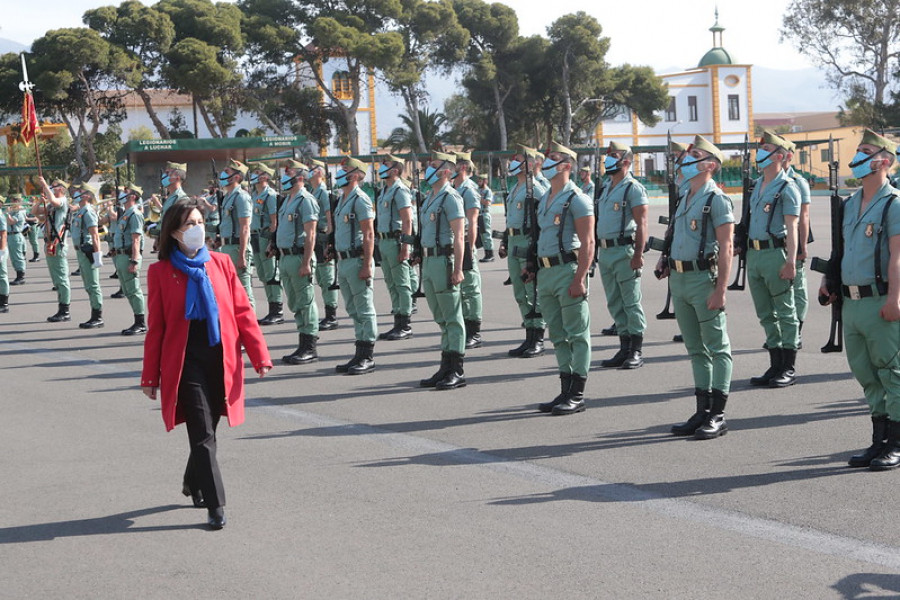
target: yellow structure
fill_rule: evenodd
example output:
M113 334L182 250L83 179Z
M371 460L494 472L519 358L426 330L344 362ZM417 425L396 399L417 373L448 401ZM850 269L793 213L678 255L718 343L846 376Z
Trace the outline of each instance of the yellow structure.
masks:
M854 155L865 128L861 126L845 126L779 134L785 138L794 142L801 142L809 140L823 140L833 136L835 151L835 158L839 165L839 179L842 183L847 178L851 178L852 174L848 164ZM829 156L827 142L801 148L794 159L794 163L803 170L823 178L827 181Z

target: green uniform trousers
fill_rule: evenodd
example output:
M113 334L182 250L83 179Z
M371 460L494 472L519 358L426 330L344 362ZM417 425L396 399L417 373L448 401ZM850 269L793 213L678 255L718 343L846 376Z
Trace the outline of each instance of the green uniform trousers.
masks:
M481 211L483 227L480 233L483 248L489 252L493 251L492 224L492 217L489 209L484 209Z
M670 287L673 307L678 325L691 360L695 388L708 391L715 389L729 394L733 365L730 343L727 331L725 309L711 310L707 308L707 300L714 290L715 281L710 271L700 271L681 273L673 271L670 276Z
M280 285L265 285L266 282L274 279L276 281L280 278L279 271L279 264L274 257L267 257L264 246L261 252L252 252L253 263L259 278L264 285L267 302L272 303L282 303L282 290Z
M538 294L541 311L548 327L549 338L553 343L560 373L571 374L587 377L591 361L590 314L587 297L573 298L569 296L569 287L572 283L577 266L576 261L547 268L541 268L538 273Z
M319 319L317 306L315 302L315 290L312 276L300 276L299 271L304 257L297 255L282 255L280 260L281 282L284 287L288 307L293 313L297 331L302 334L317 335L319 330ZM315 256L311 260L311 268L315 271L316 265Z
M646 321L642 306L641 279L641 271L632 269L630 263L634 253L633 245L599 249L598 258L598 266L604 288L608 309L614 320L619 335L643 335L646 328Z
M419 286L421 277L420 276L420 268L410 266L409 271L410 284L410 288L413 293L420 290ZM416 300L415 298L411 298L412 304L415 304Z
M796 276L793 283L795 307L798 321L802 322L806 320L808 309L808 299L807 276L804 268L805 261L798 260L796 263Z
M240 246L237 244L226 244L221 247L220 251L226 254L231 258L236 270L239 279L248 296L251 305L255 310L255 300L252 288L252 258L249 244L246 251L245 260L246 267L242 269L238 267L238 260L240 252Z
M0 257L0 295L9 296L9 282L8 277L6 253L4 253L4 256Z
M377 337L377 324L372 283L372 279L363 280L358 277L362 261L361 257L340 260L338 266L338 277L341 294L345 303L345 308L354 323L355 340L374 343ZM374 261L370 268L374 270Z
M526 283L521 280L522 270L525 266L525 259L515 256L517 249L521 252L526 252L529 246L529 237L525 235L514 235L509 237L507 244L508 259L508 270L512 285L514 298L522 315L522 326L527 329L545 329L545 322L543 317L526 318L533 306L540 314L540 306L536 298L536 291L533 283Z
M15 272L26 272L26 242L22 233L12 234L8 233L7 237L10 261Z
M89 298L91 308L97 310L102 309L102 292L100 284L100 270L92 266L93 260L88 258L84 252L76 249L76 254L80 271L80 275L85 289Z
M422 280L422 286L430 309L435 321L439 325L441 332L441 350L445 352L453 352L461 355L465 353L465 334L460 285L450 285L450 277L452 272L453 258L445 256L430 256L423 259Z
M146 314L145 298L140 283L141 264L142 260L140 256L136 259L138 263L136 267L137 273L133 274L129 271L130 263L130 256L126 253L117 253L113 258L118 276L119 284L135 315L142 315Z
M392 314L407 316L411 316L412 292L410 278L410 266L408 260L398 261L400 245L397 239L384 239L379 241L379 247L381 255L381 266L383 271L384 283L388 290L391 301Z
M67 257L68 247L65 242L59 242L56 247L56 255L52 256L45 252L48 269L53 286L57 291L58 303L69 305L71 298L71 290L69 278L69 271Z
M28 232L28 238L32 251L35 255L39 254L38 233L38 228L36 224L32 224Z
M321 288L324 307L338 307L338 290L329 290L328 288L336 282L335 273L335 261L333 260L318 262L315 269L315 276L317 285Z
M845 351L851 371L861 386L873 417L887 415L892 421L900 421L900 322L888 322L881 318L879 312L886 298L877 296L855 300L844 297L842 311Z
M464 278L461 287L461 297L463 317L465 321L469 321L482 322L482 307L481 276L477 264L477 257L473 257L473 269L463 271Z
M795 307L793 282L780 279L779 272L786 261L786 254L783 248L773 248L758 250L749 248L747 260L747 281L758 318L766 334L766 346L771 349L796 349L799 339L798 319Z

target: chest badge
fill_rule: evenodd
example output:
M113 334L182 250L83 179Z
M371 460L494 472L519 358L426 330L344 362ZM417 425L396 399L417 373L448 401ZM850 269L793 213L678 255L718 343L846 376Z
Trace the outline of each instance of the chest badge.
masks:
M620 209L620 204L617 202L616 201L613 205L613 210L615 211L619 211Z
M698 224L696 219L692 219L690 223L690 228L692 231L696 231L698 227Z
M868 223L865 230L865 236L870 239L873 235L874 231L874 227L872 223Z
M517 210L522 210L523 208L523 203L521 202L517 202L516 206Z
M288 216L287 214L287 221L292 223L294 215L293 214L289 214Z
M386 208L388 208L389 204L387 201L384 201L383 203L383 207Z
M553 223L558 226L560 224L561 220L561 215L559 214L555 214L557 215L554 215Z
M773 204L768 203L764 205L763 212L768 213L771 211L772 205Z
M345 223L349 223L350 220L349 215L344 215L343 218L343 222Z
M435 213L431 213L430 212L429 219L431 222L435 222L436 220L436 215Z

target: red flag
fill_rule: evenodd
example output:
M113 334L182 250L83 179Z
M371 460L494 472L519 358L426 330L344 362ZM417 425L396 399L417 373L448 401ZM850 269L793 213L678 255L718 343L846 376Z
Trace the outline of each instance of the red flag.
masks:
M40 128L36 113L32 94L25 92L22 113L22 124L20 132L20 137L27 146L35 136L40 132Z

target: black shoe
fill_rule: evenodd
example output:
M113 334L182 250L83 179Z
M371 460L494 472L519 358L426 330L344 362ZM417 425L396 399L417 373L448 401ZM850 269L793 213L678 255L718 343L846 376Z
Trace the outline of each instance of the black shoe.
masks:
M110 298L116 299L120 299L125 297L125 295L122 289L120 287L115 293L111 294Z
M449 356L449 369L445 376L434 386L438 390L448 390L455 389L466 386L466 381L464 375L464 355L450 351Z
M442 352L440 366L438 370L434 375L427 379L420 380L419 385L426 388L432 388L436 386L438 382L444 378L450 370L450 357L448 352Z
M676 436L689 436L694 435L697 429L707 420L709 413L711 397L710 392L697 388L695 389L696 403L696 411L686 422L672 426L670 432Z
M585 411L584 390L586 382L586 378L576 374L572 374L571 386L569 392L564 400L560 403L552 408L551 414L555 416L569 415Z
M702 440L713 439L725 435L728 430L727 424L725 420L724 409L727 402L728 395L714 388L711 393L711 401L710 410L701 426L697 428L694 435L695 439Z
M550 413L553 409L556 406L567 400L570 392L572 378L572 374L566 373L560 373L559 375L561 387L561 393L549 402L541 403L538 406L538 410L543 413Z
M620 342L620 347L616 354L612 358L601 361L601 367L606 368L618 368L622 366L628 357L628 354L630 346L630 336L626 335L619 336Z
M465 321L465 329L466 333L465 348L470 349L478 348L482 347L482 340L480 332L481 325L481 321Z
M629 348L625 359L619 368L626 370L636 369L642 367L644 363L642 356L642 347L643 335L632 335L630 338Z
M71 319L69 309L69 304L59 304L57 313L47 318L47 322L57 322L70 321Z
M79 324L79 327L83 329L89 329L100 328L104 327L104 322L102 318L102 309L92 309L90 319L87 321Z
M887 416L871 417L873 429L872 438L872 445L860 454L851 456L848 462L849 466L855 468L869 467L872 460L880 456L885 449L887 438Z
M374 350L374 342L369 342L357 341L356 344L359 349L357 354L358 358L356 364L348 367L347 375L361 375L370 373L375 370L375 364L373 356Z
M418 312L417 302L413 301L411 307L411 314L417 314Z
M512 283L511 277L508 277L503 283L504 286L508 286L513 284Z
M601 330L601 336L614 336L618 335L617 328L615 322L609 327Z
M537 357L543 354L545 350L544 345L544 329L533 328L531 331L531 344L525 349L521 355L522 358L532 358Z
M303 333L299 334L298 348L291 354L282 357L282 362L289 365L301 365L310 363L318 360L316 344L318 337Z
M189 486L185 483L183 484L182 493L185 497L190 496L192 499L192 503L195 508L206 508L206 504L201 491L199 490L192 491Z
M283 304L276 302L269 302L269 311L267 315L258 321L260 325L264 326L280 324L284 323L283 312Z
M481 263L489 263L494 261L494 255L493 251L487 250L486 250L483 258L478 261Z
M121 335L126 336L131 336L146 333L147 329L145 322L144 314L136 314L134 317L134 321L133 325L126 329L121 331Z
M111 279L119 279L118 273L115 271L108 277Z
M517 347L508 351L508 355L511 357L521 357L524 351L532 346L533 340L534 330L530 328L526 328L526 337L524 341Z
M682 343L683 343L683 335L681 334L677 334L673 336L673 342Z
M794 384L796 380L795 365L797 350L793 349L780 349L781 359L781 363L780 372L770 379L768 386L771 388L782 388L790 386Z
M327 331L336 329L338 325L336 318L336 313L337 307L325 306L325 316L319 323L319 331Z
M406 315L395 315L395 327L390 331L383 334L383 339L390 341L399 341L411 338L413 334L410 324L410 317Z
M0 295L0 313L9 313L8 300L8 295Z
M869 469L875 471L890 470L900 466L900 422L888 419L886 422L886 439L884 447L881 453L869 463Z
M10 282L9 281L9 285L15 286L22 285L26 282L25 275L25 271L16 271L16 279Z
M781 371L781 348L776 348L774 349L768 349L770 360L770 367L760 376L751 378L749 383L753 386L768 386L772 379L779 375Z
M29 262L37 262L39 259L40 258L38 253L33 253L33 257L31 258Z
M208 518L208 525L211 530L220 530L224 528L227 522L223 507L219 507L215 509L209 509Z
M71 276L80 276L81 273L80 268L70 273Z

